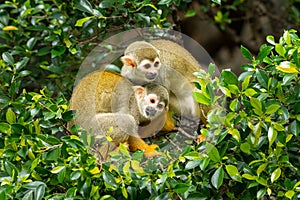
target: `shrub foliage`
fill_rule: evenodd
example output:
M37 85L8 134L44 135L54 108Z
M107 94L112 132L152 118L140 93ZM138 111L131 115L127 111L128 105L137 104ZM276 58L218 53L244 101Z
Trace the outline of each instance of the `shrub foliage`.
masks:
M113 16L119 16L124 5L127 13L124 24L139 25L140 20L150 20L150 25L162 23L168 9L168 3L155 5L133 1L104 1L96 7L92 6L86 1L71 1L72 5L56 0L54 5L47 2L37 1L8 1L0 6L0 16L1 26L0 37L5 41L1 43L0 79L0 199L147 199L299 199L300 195L299 153L300 113L300 86L299 82L300 64L300 39L294 30L286 30L278 42L271 36L267 36L267 44L262 45L257 56L253 56L249 50L242 46L240 51L250 62L242 66L244 72L238 77L229 70L222 71L220 76L214 77L214 65L210 66L208 72L201 71L194 74L200 79L196 85L200 91L193 93L194 98L201 103L213 107L208 116L208 124L201 129L201 134L206 137L205 141L196 141L183 150L177 158L171 158L168 152L154 159L146 160L140 151L130 155L123 146L111 157L114 162L101 163L92 155L88 145L91 141L83 130L76 135L70 135L64 125L75 117L68 109L68 102L63 95L71 91L73 67L80 63L84 54L91 46L88 41L96 35L101 39L94 24L101 29L118 22ZM144 17L138 12L147 13L150 18ZM111 6L119 6L119 10L109 9ZM59 85L66 88L57 89Z

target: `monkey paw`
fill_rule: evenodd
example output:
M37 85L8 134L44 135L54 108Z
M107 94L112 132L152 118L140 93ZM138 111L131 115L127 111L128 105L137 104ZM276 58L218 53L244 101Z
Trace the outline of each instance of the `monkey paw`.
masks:
M152 144L148 146L145 150L144 155L148 158L149 158L161 155L161 152L157 151L158 149L159 151L159 146L155 144Z

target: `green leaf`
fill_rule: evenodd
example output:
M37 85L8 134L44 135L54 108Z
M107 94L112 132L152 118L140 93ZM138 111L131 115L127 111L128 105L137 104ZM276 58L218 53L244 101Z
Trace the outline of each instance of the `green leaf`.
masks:
M5 53L2 53L2 59L11 66L13 66L15 62L15 61L12 55L7 52L3 52Z
M255 95L256 94L258 93L254 90L255 89L249 88L247 89L246 89L244 93L245 93L246 96L251 97Z
M70 179L73 181L78 179L79 177L80 179L81 173L78 169L77 171L73 171L70 175Z
M54 167L51 171L51 173L56 174L57 174L64 169L65 169L65 166L56 166L58 167Z
M268 114L272 114L276 112L281 106L277 104L271 104L271 105L267 107L269 108L267 108L265 113Z
M239 143L240 141L240 131L239 133L238 129L230 129L233 131L230 131L230 133L234 139L238 141Z
M238 99L234 99L230 104L229 109L230 107L231 111L238 111L240 108L240 101L239 103Z
M174 189L175 192L179 194L182 194L186 192L190 187L190 185L189 184L180 183L176 184L176 185Z
M257 183L258 183L264 186L267 186L267 180L261 177L256 177L256 179L255 179Z
M292 199L294 197L295 193L293 190L290 190L285 193L285 197L290 198L288 199Z
M257 172L258 177L266 168L268 164L269 163L264 163L258 167Z
M56 115L56 113L52 112L46 112L44 115L44 120L47 121L54 118Z
M246 90L248 87L250 80L252 76L253 75L249 75L247 76L246 76L242 84L242 91Z
M230 84L227 86L231 93L234 94L239 94L240 93L239 89L237 85Z
M273 45L277 44L275 42L274 36L270 35L269 34L266 38L267 42Z
M66 51L66 47L64 46L54 46L51 51L51 54L54 56L61 56Z
M215 71L215 65L211 63L210 63L208 67L208 72L211 77Z
M217 4L221 5L221 0L211 0L212 2Z
M77 20L75 26L82 27L85 22L93 18L95 16L89 16L91 17L82 18Z
M38 38L33 37L31 38L27 41L26 45L29 50L33 50L32 49L35 45L38 40L36 39Z
M190 9L192 10L189 10L185 13L185 17L192 17L196 15L196 11L194 9Z
M201 162L201 160L191 160L193 161L188 161L185 167L185 170L188 170L193 169L198 166L199 166L199 165Z
M253 108L254 108L254 112L259 116L262 116L263 115L262 106L261 102L256 98L250 98L250 103Z
M130 173L130 161L128 161L124 164L123 169L123 171L126 177L130 177L131 176Z
M287 31L284 31L283 37L286 43L286 44L290 45L291 43L291 39L289 31L285 30Z
M268 137L269 143L269 147L271 147L271 146L277 138L277 132L271 125L268 130Z
M230 84L238 86L238 79L236 75L232 72L227 70L223 70L220 75L221 84L222 83L224 83L226 85L232 85Z
M12 124L16 122L16 116L14 112L10 109L8 109L6 113L6 119L8 123Z
M262 127L262 123L260 120L254 127L253 133L254 133L255 138L254 145L256 146L258 143L260 136L261 138Z
M91 14L94 14L93 8L91 4L88 0L75 0L74 3L75 7L80 10L84 12L87 12Z
M250 154L250 148L251 150L250 143L249 145L246 141L244 144L243 142L240 146L241 151L243 151L245 153Z
M17 62L16 66L16 70L19 71L26 66L29 60L29 58L28 57L24 57L21 61Z
M2 122L0 122L0 132L7 134L8 134L11 127L9 124Z
M170 5L172 2L172 0L160 0L158 3L158 5Z
M103 178L105 185L109 187L110 188L117 188L118 186L113 175L110 173L106 171L104 171L103 176Z
M126 199L128 199L128 194L125 186L121 186L122 194L125 198Z
M51 161L57 161L58 157L59 159L59 155L60 153L59 148L55 148L50 150L49 150L46 157L46 160Z
M217 189L220 189L218 188L222 185L224 177L224 171L222 167L219 167L214 173L212 177L211 178L211 182L213 186Z
M252 54L250 52L247 48L242 45L241 44L241 49L242 55L243 57L249 60L252 60L253 58Z
M285 49L281 44L277 43L275 46L275 50L280 56L285 57L286 50Z
M237 167L233 165L226 165L225 168L228 174L232 177L238 175L239 175L239 173Z
M119 145L119 151L124 155L128 157L130 156L130 154L126 146L122 143Z
M246 173L242 175L242 177L248 180L256 180L256 177L249 174L246 174Z
M268 85L268 80L269 78L266 72L260 69L257 69L256 72L256 77L259 83L266 89L267 89Z
M23 187L27 189L33 190L34 192L34 199L39 200L43 199L45 193L46 185L44 182L39 181L35 181L33 182L27 183L22 186Z
M144 174L145 173L143 168L140 166L140 162L139 162L135 160L131 160L131 166L136 173L139 174Z
M280 177L281 173L281 169L279 168L278 168L272 172L271 177L271 182L273 183L275 181Z
M201 104L207 105L211 105L211 101L207 96L202 93L198 92L192 92L192 96L195 100Z
M258 190L256 197L258 199L263 199L264 195L265 197L266 191L268 189L265 188L261 188L263 189Z
M216 162L220 162L221 160L219 153L216 147L212 144L207 142L206 145L206 152L211 160Z
M113 4L117 2L110 0L109 0L102 0L99 5L100 8L111 8L115 5Z
M263 61L264 58L269 55L273 48L272 46L268 46L264 44L264 45L261 46L260 51L257 58L259 58L257 59Z

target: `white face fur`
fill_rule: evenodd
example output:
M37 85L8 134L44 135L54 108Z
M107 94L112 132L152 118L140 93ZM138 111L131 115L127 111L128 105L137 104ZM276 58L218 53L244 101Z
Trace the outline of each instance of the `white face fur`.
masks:
M137 65L137 69L143 72L144 75L145 73L145 78L151 81L156 79L158 75L160 67L161 67L161 63L158 57L157 57L153 60L155 61L151 61L147 59L142 60L138 66Z
M139 86L134 86L136 87L135 91L135 95L138 102L140 113L145 117L150 119L151 120L156 118L159 116L165 111L166 105L165 101L158 96L158 95L153 93L147 94L145 89Z

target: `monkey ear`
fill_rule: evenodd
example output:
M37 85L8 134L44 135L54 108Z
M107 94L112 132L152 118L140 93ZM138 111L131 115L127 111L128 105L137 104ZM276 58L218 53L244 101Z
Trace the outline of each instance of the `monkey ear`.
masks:
M136 67L136 64L133 57L131 56L123 56L120 58L124 65L127 66L132 67L132 68Z
M133 86L133 88L135 95L136 99L140 100L144 98L146 93L146 91L144 87L140 86Z

